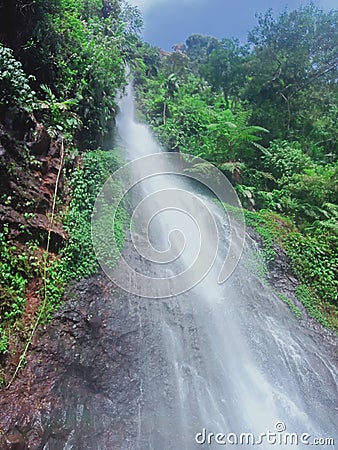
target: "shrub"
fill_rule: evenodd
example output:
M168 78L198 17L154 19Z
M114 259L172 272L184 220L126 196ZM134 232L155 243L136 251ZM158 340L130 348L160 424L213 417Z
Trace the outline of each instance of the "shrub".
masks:
M4 46L0 42L0 105L9 105L11 106L16 105L22 108L28 112L31 112L36 106L35 92L31 88L29 84L29 79L22 69L22 64L14 58L12 50Z

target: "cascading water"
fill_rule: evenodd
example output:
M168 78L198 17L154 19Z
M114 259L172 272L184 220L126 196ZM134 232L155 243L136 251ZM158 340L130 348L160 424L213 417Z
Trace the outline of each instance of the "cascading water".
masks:
M93 245L103 272L70 284L63 303L51 322L40 328L23 373L8 389L2 389L0 400L0 449L67 450L187 450L225 446L252 448L337 448L338 399L337 384L337 336L304 316L301 323L268 284L255 274L262 269L256 242L245 233L242 212L229 182L214 166L187 155L162 152L146 126L135 121L132 90L129 86L127 96L121 98L117 126L129 162L112 175L99 194L93 212L92 229ZM133 216L121 257L116 259L115 219L122 198ZM269 273L276 289L293 292L297 281L286 280L290 275L282 252L277 250L278 265ZM116 223L120 227L124 213Z
M321 348L306 327L302 326L287 306L250 269L247 261L254 247L248 236L245 255L231 277L223 285L217 282L217 269L213 268L199 284L185 293L166 299L131 298L129 304L130 314L137 317L140 329L141 343L140 352L138 413L134 422L137 429L135 440L120 445L123 449L191 449L203 447L216 448L225 443L226 438L218 434L230 435L226 445L235 444L242 433L253 433L257 446L266 449L283 442L282 448L305 448L317 438L336 438L338 418L337 370L331 355ZM129 160L161 151L147 127L135 121L132 89L128 88L128 95L121 99L117 126ZM165 251L168 234L174 229L180 229L193 243L197 241L198 230L188 214L170 209L153 216L154 220L148 231L153 246ZM195 190L184 181L169 175L148 180L139 186L136 203L140 201L140 190L146 196L156 191L169 191L175 182L184 190ZM220 230L224 229L224 236L219 239L226 242L226 229L220 208L203 194L195 193L207 201ZM144 270L156 271L158 267L162 275L179 271L174 260L167 266L144 266ZM186 249L180 268L191 263L196 258L194 245L190 244ZM297 433L299 440L298 445L284 444L281 437L288 433ZM259 445L259 435L269 430L276 435L263 436ZM254 444L244 436L244 447L249 448ZM223 256L218 254L215 266L219 268ZM334 444L330 443L319 448L334 448ZM126 260L131 249L130 245L125 251ZM309 435L302 444L301 437L305 433ZM199 214L198 204L194 214ZM143 263L140 258L140 271Z

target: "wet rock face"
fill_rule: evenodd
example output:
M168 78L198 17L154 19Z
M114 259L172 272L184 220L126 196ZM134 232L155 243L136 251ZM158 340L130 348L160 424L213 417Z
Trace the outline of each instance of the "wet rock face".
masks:
M24 437L18 430L14 428L14 429L9 431L3 440L4 450L24 450L27 448Z
M30 115L13 107L7 107L1 106L0 112L0 227L4 224L8 224L12 238L21 242L26 242L28 236L38 240L43 246L43 240L49 230L50 222L47 216L51 209L57 176L61 163L60 151L61 147L61 142L57 140L52 140L43 125L38 122L32 114ZM52 227L52 250L57 252L66 236L61 225ZM62 193L62 178L57 191Z
M302 309L302 304L296 300L295 291L300 284L293 272L290 259L282 249L276 245L272 246L275 253L274 261L269 264L267 276L267 280L274 289L279 293L287 296ZM247 233L256 244L259 250L263 252L264 244L263 238L252 228L248 227L247 229Z
M0 450L133 450L147 448L178 448L179 442L173 441L167 446L163 445L163 436L158 435L154 417L167 424L171 434L175 434L180 418L175 407L172 418L161 412L158 398L166 405L178 401L171 390L173 375L172 353L176 351L176 346L166 347L167 341L162 341L161 317L166 314L167 307L170 314L166 316L167 324L192 340L192 348L198 350L199 337L189 304L183 303L181 311L175 307L171 309L168 304L157 302L148 308L149 300L143 302L139 299L121 291L103 273L99 274L70 286L63 307L56 313L52 322L39 332L33 343L26 367L9 389L3 388L0 394ZM337 341L335 337L318 325L314 326L309 320L306 324L306 334L331 354ZM297 283L292 283L289 276L282 279L282 271L289 273L288 262L281 253L281 267L278 256L275 268L270 273L277 289L292 293ZM141 410L145 433L143 437L140 431L140 412ZM148 436L153 436L150 442Z
M137 404L140 393L138 375L138 356L140 343L140 331L137 317L133 315L131 310L125 307L128 301L103 274L81 282L68 292L69 299L55 317L52 323L37 336L25 370L8 390L3 390L0 401L0 424L3 434L0 440L0 448L8 450L21 449L40 449L59 450L66 448L85 450L126 448L127 443L135 438L137 415Z

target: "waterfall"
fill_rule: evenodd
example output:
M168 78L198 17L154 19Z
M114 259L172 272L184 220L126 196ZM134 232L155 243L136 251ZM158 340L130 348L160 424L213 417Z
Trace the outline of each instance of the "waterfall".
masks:
M130 313L138 317L141 336L139 393L136 442L124 444L121 448L154 449L173 449L218 448L226 443L248 448L255 444L265 450L275 445L285 448L305 448L317 438L336 438L338 415L337 372L331 356L322 348L310 329L300 323L286 304L280 300L270 287L255 274L250 265L250 258L255 256L255 246L247 234L243 255L235 270L224 283L217 282L223 253L229 244L227 240L229 226L220 207L209 194L167 170L165 158L160 158L159 169L164 175L147 179L132 189L128 200L133 209L156 192L161 192L160 200L152 200L148 206L152 220L146 231L150 241L141 243L151 245L151 252L159 258L172 252L173 257L167 265L162 263L148 264L143 258L131 257L137 246L134 241L125 248L124 255L129 264L132 260L136 261L134 269L139 272L147 271L161 279L174 277L197 259L197 245L201 228L208 231L213 224L203 215L199 200L207 208L216 224L220 246L215 262L201 282L184 291L176 293L172 282L173 295L162 298L137 294L133 289L137 284L136 278L130 277L130 290L135 296L130 302ZM164 153L147 126L135 121L133 91L129 85L126 96L120 99L117 129L128 160ZM161 208L164 192L168 193L177 188L189 196L175 208ZM297 441L285 441L286 433L297 433ZM142 220L142 211L136 235L148 222ZM174 251L184 246L182 254L176 255ZM137 170L146 172L151 169L147 166ZM182 246L182 235L189 241ZM210 258L206 247L204 259ZM319 448L335 448L330 444ZM133 173L132 178L138 177L141 173ZM212 241L211 231L206 242Z

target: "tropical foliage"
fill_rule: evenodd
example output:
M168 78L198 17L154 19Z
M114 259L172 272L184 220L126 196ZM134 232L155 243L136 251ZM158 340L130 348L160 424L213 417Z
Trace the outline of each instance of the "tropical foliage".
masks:
M147 77L140 66L137 77L139 105L147 121L151 123L160 140L171 150L191 153L214 163L228 176L235 187L245 207L252 211L269 211L289 218L298 229L289 228L286 239L278 243L284 246L292 260L295 272L305 285L307 305L317 305L319 309L329 311L331 323L337 325L337 248L338 187L337 182L337 101L338 37L336 31L338 11L324 12L311 4L291 12L285 11L275 18L270 10L258 18L258 25L250 32L247 44L243 45L233 39L217 39L209 36L191 35L184 44L174 46L174 53L151 59L152 68L147 67ZM264 219L260 231L269 225ZM278 223L288 223L272 215ZM279 232L284 235L284 224ZM313 302L307 301L312 294Z
M90 241L90 214L96 194L108 175L118 164L117 157L103 151L111 148L116 112L116 93L126 85L126 65L131 69L136 84L139 109L168 151L187 152L212 162L229 177L247 210L246 219L263 237L267 264L273 262L275 242L284 247L291 260L295 271L302 284L298 290L299 297L313 317L327 325L338 328L337 309L337 216L337 119L338 11L325 12L312 5L274 17L271 11L260 16L245 45L234 39L192 35L184 43L176 45L173 52L165 53L141 41L142 18L138 10L123 0L18 0L0 3L0 120L10 117L11 127L15 125L15 117L42 123L52 138L65 141L65 196L56 198L56 216L70 235L59 254L41 258L43 239L18 243L5 222L0 224L0 244L2 285L0 291L0 355L7 352L16 330L25 334L33 325L22 321L28 289L37 278L44 282L35 290L46 299L43 318L47 318L59 302L66 283L71 279L90 275L98 268ZM42 164L29 150L20 134L21 159L28 159L23 169L17 172L15 164L0 163L5 176L24 176L24 171L33 171ZM118 251L123 244L126 214L122 207L117 222ZM4 207L13 206L8 195L0 199ZM0 128L0 137L14 145ZM0 145L0 158L4 151Z
M66 285L70 280L88 276L97 270L98 266L91 244L90 218L96 196L112 170L119 166L115 153L101 150L101 144L105 144L105 150L112 150L113 143L111 135L117 110L116 95L126 84L126 66L136 52L142 20L139 11L126 3L115 0L22 0L0 3L0 162L1 176L19 184L15 196L9 192L1 192L0 209L32 221L37 212L46 214L46 223L54 217L54 222L63 223L63 229L68 238L60 248L49 248L50 234L33 235L25 225L20 225L18 230L2 216L0 222L1 285L0 292L0 356L24 347L40 321L46 320L59 304ZM22 179L28 174L33 181L44 169L53 171L61 164L59 175L61 188L54 192L53 211L37 211L34 201L27 200L21 186ZM27 141L41 139L40 131L49 143L53 138L55 165L50 169L44 156L32 154ZM123 247L126 213L121 206L116 223L117 248L113 249L115 254ZM35 304L29 311L27 299L33 295ZM52 173L50 184L55 179Z

